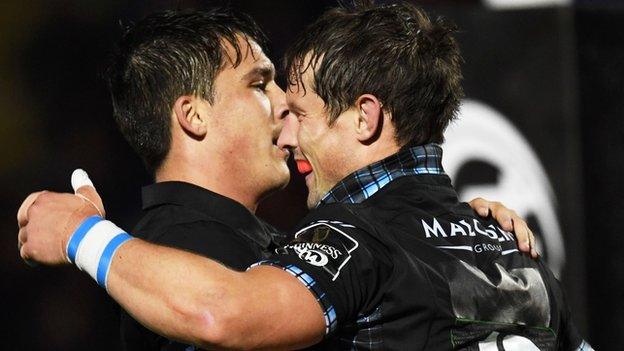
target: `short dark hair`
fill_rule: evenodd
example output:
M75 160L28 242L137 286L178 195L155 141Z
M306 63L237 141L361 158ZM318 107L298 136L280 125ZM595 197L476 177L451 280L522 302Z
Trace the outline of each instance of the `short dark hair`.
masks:
M375 6L371 1L360 1L351 7L343 6L329 10L310 26L286 53L285 60L289 89L303 85L302 76L308 68L312 68L314 73L312 90L324 100L329 114L329 126L333 123L341 113L353 106L359 96L366 93L374 94L383 103L383 109L391 113L396 132L396 140L401 145L419 145L432 142L443 143L443 132L456 114L463 94L460 65L462 61L457 43L453 36L457 27L441 18L431 20L423 10L408 3Z
M216 8L208 11L169 11L152 14L125 30L113 56L107 74L107 78L112 98L115 119L123 135L145 163L149 171L155 171L161 165L169 150L171 142L170 119L172 106L178 97L192 93L212 103L214 98L213 85L215 78L228 61L236 67L248 52L242 53L236 35L241 35L246 41L253 40L263 47L267 39L258 26L249 16L240 13L234 14L231 9ZM224 46L226 41L236 50L236 57L226 56Z

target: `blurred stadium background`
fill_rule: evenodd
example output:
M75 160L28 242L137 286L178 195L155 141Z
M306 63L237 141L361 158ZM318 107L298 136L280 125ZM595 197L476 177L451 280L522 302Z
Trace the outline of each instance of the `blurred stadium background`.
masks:
M447 133L445 164L463 198L478 194L501 200L527 218L538 235L541 252L563 281L579 328L596 349L620 349L624 332L624 261L620 222L624 217L624 189L621 178L624 170L624 6L620 1L583 0L415 0L433 14L453 19L461 29L458 36L464 57L466 99L458 121ZM20 260L16 248L16 210L27 193L42 189L70 191L69 177L74 167L86 168L106 201L108 216L130 229L140 214L140 187L151 182L141 163L122 138L112 120L110 101L102 78L108 54L120 33L120 23L126 24L157 10L229 5L252 15L271 38L270 56L277 64L290 40L334 1L273 0L269 1L82 1L76 0L32 1L4 0L0 5L0 224L0 266L2 281L2 350L119 350L118 308L91 279L69 267L28 267ZM265 202L259 214L282 229L291 228L304 213L305 186L296 175L287 189Z

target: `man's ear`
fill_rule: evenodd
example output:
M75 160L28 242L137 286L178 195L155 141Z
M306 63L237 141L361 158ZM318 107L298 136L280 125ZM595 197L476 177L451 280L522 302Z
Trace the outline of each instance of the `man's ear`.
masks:
M201 113L198 105L202 100L198 97L190 95L185 95L180 97L174 102L173 111L175 119L184 131L191 136L198 139L203 138L207 132L207 117L203 111Z
M356 101L355 107L357 111L355 124L357 139L362 142L370 142L377 138L381 132L383 125L383 115L382 104L373 94L362 94Z

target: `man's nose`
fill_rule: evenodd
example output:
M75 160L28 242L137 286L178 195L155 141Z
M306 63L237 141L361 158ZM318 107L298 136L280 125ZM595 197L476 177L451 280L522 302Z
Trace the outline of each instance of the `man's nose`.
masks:
M278 147L282 148L293 149L298 147L298 143L297 136L299 126L299 122L297 118L294 114L289 111L283 117L279 122L279 136L277 142Z
M286 101L286 97L284 92L279 85L273 83L270 92L270 98L272 102L273 108L273 113L274 121L278 122L287 116L289 112L288 106Z

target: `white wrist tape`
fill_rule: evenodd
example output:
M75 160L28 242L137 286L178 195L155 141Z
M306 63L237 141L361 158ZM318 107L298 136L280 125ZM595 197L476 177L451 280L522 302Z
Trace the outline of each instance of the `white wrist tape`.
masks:
M93 216L86 219L71 236L67 246L67 256L69 261L76 264L79 269L86 272L97 281L100 286L106 288L107 275L113 258L116 251L121 245L133 237L110 221L104 220L99 216Z

